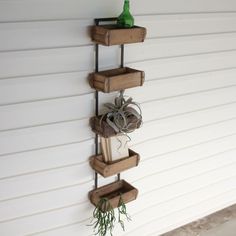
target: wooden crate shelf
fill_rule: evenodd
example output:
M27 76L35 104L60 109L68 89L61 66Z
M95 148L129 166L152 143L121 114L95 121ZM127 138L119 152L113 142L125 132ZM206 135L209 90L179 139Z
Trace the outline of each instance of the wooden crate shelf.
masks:
M129 149L129 157L123 158L114 162L110 163L105 163L103 160L102 155L94 156L93 155L90 159L90 164L93 169L97 172L104 177L108 177L114 175L131 168L138 166L140 159L140 158L139 154Z
M144 82L145 75L143 71L138 70L127 67L122 67L124 68L119 68L103 71L102 71L95 73L91 73L89 77L89 82L91 87L99 91L106 93L117 91L129 88L137 87L138 86L142 86Z
M130 28L122 28L114 24L107 24L109 22L118 20L115 16L111 18L100 18L94 19L95 25L91 27L91 40L96 43L95 48L95 72L89 75L89 85L96 90L95 116L90 119L90 124L92 131L105 138L108 138L116 135L120 133L120 130L127 131L125 128L118 130L111 127L113 125L108 121L112 121L111 111L103 115L99 115L99 92L109 93L116 91L122 91L121 95L123 94L123 90L143 85L145 78L145 72L124 66L124 44L144 42L147 32L146 28L138 26L134 26ZM121 172L139 165L140 158L139 154L129 149L129 154L127 152L127 148L124 155L119 155L122 156L130 155L129 156L110 163L104 162L103 156L98 154L99 145L97 134L96 136L95 142L96 148L96 155L90 158L90 164L95 172L95 190L89 191L89 197L92 204L97 206L101 199L106 198L112 207L116 209L119 205L121 196L125 204L136 199L138 194L138 190L124 180L120 180L120 172ZM109 70L99 71L99 49L100 45L107 46L116 45L120 45L120 68L113 69ZM142 122L135 115L131 112L125 122L128 125L129 131L133 131L141 126ZM107 177L118 174L118 181L98 188L98 173L104 177ZM108 211L108 203L100 209L104 212ZM108 161L107 155L112 153L114 160L116 156L111 152L105 151L103 150ZM106 24L99 24L102 22Z
M105 118L102 120L101 121L102 116L100 115L101 116L97 116L90 118L90 125L93 132L101 136L106 138L114 136L118 134L111 126L109 126L105 120ZM130 123L137 123L137 125L133 127L135 128L139 128L140 127L142 122L137 120L138 119L134 116L130 116L127 122Z
M110 204L113 208L117 208L119 204L120 196L121 194L124 203L127 203L136 199L138 194L138 190L124 180L120 180L120 181L115 182L98 188L89 192L89 197L92 204L96 206L99 202L101 198L106 198L109 200ZM104 212L108 210L106 209L100 209Z
M111 24L109 25L93 26L91 30L91 37L94 42L107 46L124 44L133 43L143 42L146 36L146 28L138 26L134 26L131 28L121 28L116 25Z

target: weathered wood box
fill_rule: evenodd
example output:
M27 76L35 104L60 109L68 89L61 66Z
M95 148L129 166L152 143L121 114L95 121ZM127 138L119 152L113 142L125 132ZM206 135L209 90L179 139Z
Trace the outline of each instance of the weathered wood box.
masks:
M122 197L122 199L125 204L136 199L138 194L138 190L124 180L120 180L120 181L115 182L101 187L96 189L89 192L89 197L92 204L96 206L99 202L101 198L106 198L108 199L110 204L113 208L117 208L119 206L120 194ZM101 209L104 213L105 212L109 209L105 209L105 207Z
M105 163L103 160L102 155L92 156L90 159L90 164L93 169L104 177L108 177L114 175L131 168L138 166L140 159L140 158L139 154L129 149L129 156L125 158L121 159L111 163Z
M145 73L142 71L134 69L127 67L122 67L124 68L119 68L92 73L90 74L89 79L90 86L95 89L102 92L107 93L135 87L143 85L145 77Z
M133 43L143 42L146 36L146 28L138 26L134 26L131 28L121 28L117 25L113 25L111 24L109 25L93 26L91 30L91 37L94 42L107 46L124 44Z
M106 121L105 122L106 116L102 119L102 118L101 114L100 116L97 116L90 118L90 124L92 131L101 136L106 138L117 135L118 134L111 126L110 127ZM133 128L138 128L141 126L142 122L143 121L138 120L137 117L133 116L130 116L127 122L129 123L133 123L130 126L131 130Z

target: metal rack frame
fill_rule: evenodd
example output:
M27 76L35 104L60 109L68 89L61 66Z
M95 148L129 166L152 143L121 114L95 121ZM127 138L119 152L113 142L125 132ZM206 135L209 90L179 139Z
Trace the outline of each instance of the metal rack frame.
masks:
M99 72L99 45L97 42L95 45L95 72ZM116 17L113 17L109 18L98 18L94 19L94 22L97 27L100 23L101 22L108 22L117 21L117 19ZM95 94L95 113L97 117L99 114L99 93L96 89ZM120 47L121 51L120 62L120 67L123 68L124 66L124 44L121 44ZM98 138L99 138L97 133L95 137L95 154L98 155L98 144L99 146ZM95 172L95 189L97 189L98 185L98 174L99 173ZM120 178L120 173L118 173L117 175L117 179L119 182Z

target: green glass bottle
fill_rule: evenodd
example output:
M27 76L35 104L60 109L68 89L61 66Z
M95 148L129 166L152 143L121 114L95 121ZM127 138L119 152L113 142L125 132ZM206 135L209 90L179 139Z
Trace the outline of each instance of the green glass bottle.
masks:
M117 23L119 27L130 28L134 26L134 19L130 12L129 7L129 0L125 0L124 2L123 11L119 17L118 16Z

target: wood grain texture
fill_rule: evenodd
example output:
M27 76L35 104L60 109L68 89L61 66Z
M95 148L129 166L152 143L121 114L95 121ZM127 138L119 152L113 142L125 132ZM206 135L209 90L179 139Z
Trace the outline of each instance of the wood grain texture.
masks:
M136 199L138 194L138 190L124 180L120 180L110 184L100 187L89 192L89 196L91 203L95 206L97 206L99 202L102 198L107 198L109 202L111 207L114 209L118 207L119 206L120 198L122 198L122 199L125 204L132 201ZM101 209L104 212L111 210L106 206L108 205L103 205Z
M109 93L114 91L118 91L143 85L145 77L145 75L144 71L140 71L132 68L126 67L122 67L124 68L118 68L110 70L102 71L90 74L89 82L91 87L99 91L106 92L104 93Z
M93 169L104 177L108 177L119 173L129 169L133 167L138 166L140 159L139 154L129 149L129 157L127 157L113 163L108 163L108 164L103 161L102 155L94 156L93 155L90 159L90 164Z
M93 26L91 30L91 37L93 42L104 45L105 46L117 45L134 43L138 43L143 42L146 36L146 28L138 26L135 26L129 29L125 29L119 28L115 25L111 26L112 25L103 25L101 26Z

